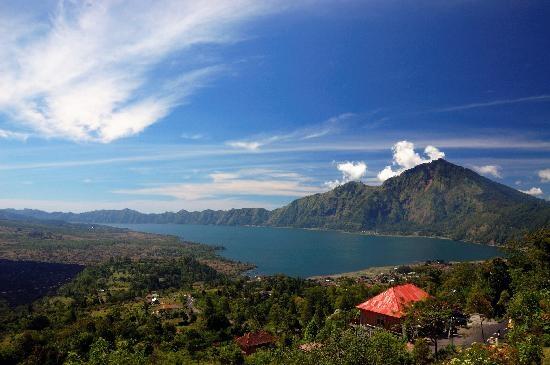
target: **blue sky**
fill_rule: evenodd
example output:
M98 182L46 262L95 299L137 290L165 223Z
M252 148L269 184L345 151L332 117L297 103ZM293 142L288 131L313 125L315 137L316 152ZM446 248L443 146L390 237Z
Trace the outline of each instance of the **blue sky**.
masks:
M373 185L416 165L444 155L447 160L474 169L492 179L546 200L550 195L550 4L542 1L302 1L135 1L89 2L32 1L0 3L0 207L82 211L105 208L132 208L147 212L280 206L298 197L322 191L353 179Z

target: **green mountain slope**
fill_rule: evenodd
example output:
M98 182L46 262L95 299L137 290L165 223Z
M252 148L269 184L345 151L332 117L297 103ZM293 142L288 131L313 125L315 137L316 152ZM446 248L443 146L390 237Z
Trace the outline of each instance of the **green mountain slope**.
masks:
M521 235L526 231L550 225L550 204L543 200L532 197L513 189L485 178L470 170L441 159L430 163L420 165L388 180L381 187L371 187L355 182L341 186L329 192L299 199L284 207L273 211L268 222L269 225L370 231L384 233L434 235L463 240L490 243L499 243Z
M207 210L200 212L190 212L183 210L175 213L145 214L131 210L104 210L81 213L50 213L34 210L3 210L4 214L31 217L37 219L53 219L77 222L110 223L159 223L237 225L263 225L287 227L334 229L390 234L441 236L461 240L488 243L501 243L535 229L550 226L550 203L533 197L483 177L472 171L441 159L433 162L420 165L386 181L383 185L375 187L358 182L350 182L325 193L312 195L296 200L284 207L271 211L256 208L234 209L226 211Z

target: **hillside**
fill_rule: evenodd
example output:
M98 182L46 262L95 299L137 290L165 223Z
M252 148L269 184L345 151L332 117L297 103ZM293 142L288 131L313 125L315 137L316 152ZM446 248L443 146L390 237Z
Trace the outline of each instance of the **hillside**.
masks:
M159 223L237 225L263 225L287 227L334 229L353 231L368 231L373 233L440 236L461 240L488 243L501 243L509 239L516 238L530 230L550 226L550 203L527 195L516 190L483 177L472 171L441 159L433 162L420 165L386 181L383 185L375 187L358 182L350 182L325 193L312 195L296 200L284 207L271 211L256 208L221 211L207 210L200 212L190 212L183 210L175 213L145 214L131 210L104 210L81 213L50 213L34 210L4 210L3 214L30 217L37 219L52 219L76 222L99 223Z
M430 163L420 165L388 180L381 187L370 187L358 182L352 182L325 193L302 198L272 212L268 225L371 231L381 233L436 235L461 240L489 243L501 243L509 239L517 237L527 231L550 225L550 204L546 201L529 196L516 190L483 177L472 171L441 159Z

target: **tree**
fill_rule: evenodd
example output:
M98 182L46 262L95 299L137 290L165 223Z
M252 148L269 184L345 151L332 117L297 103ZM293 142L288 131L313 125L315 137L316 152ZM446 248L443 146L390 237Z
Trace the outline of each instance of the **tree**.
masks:
M550 228L545 228L527 235L521 240L515 241L508 243L506 247L509 256L508 260L511 268L512 283L513 287L516 291L527 290L540 290L549 288L550 274Z
M241 351L239 347L232 341L230 344L220 347L218 351L218 360L223 364L228 364L235 365L244 363L244 359Z
M419 365L425 365L430 363L431 359L431 352L428 341L422 338L417 338L414 343L414 347L412 353L414 364Z
M109 347L108 342L104 339L100 337L100 338L93 343L90 349L89 355L89 359L88 364L93 365L103 365L108 363Z
M493 314L493 309L489 295L478 287L475 287L470 293L467 301L466 310L472 313L476 313L480 315L480 323L483 341L485 341L485 338L483 326L483 322L485 318L492 318Z
M499 315L504 313L504 308L497 305L503 292L510 288L511 280L508 264L501 257L484 262L481 266L479 273L482 284L486 292L495 311L495 314Z
M368 340L369 343L366 363L376 365L388 365L395 364L395 365L407 363L408 355L405 349L405 342L387 331L375 331Z
M426 337L431 340L435 347L435 354L437 359L438 345L437 339L445 332L446 327L450 320L452 315L452 311L446 303L435 298L428 298L428 299L414 303L407 311L404 323L408 335L413 338L422 337Z
M317 312L309 322L304 331L304 339L309 342L315 341L316 337L320 330L321 330L322 326L321 320Z
M204 317L206 322L206 328L210 330L221 330L226 328L229 324L228 320L224 313L219 310L214 304L211 298L208 296L206 297L205 306L203 312Z
M528 365L537 360L542 358L543 338L547 338L550 327L550 320L547 314L550 308L550 291L518 292L512 298L509 304L507 314L513 323L513 328L508 334L508 342L518 350L518 363L524 365Z

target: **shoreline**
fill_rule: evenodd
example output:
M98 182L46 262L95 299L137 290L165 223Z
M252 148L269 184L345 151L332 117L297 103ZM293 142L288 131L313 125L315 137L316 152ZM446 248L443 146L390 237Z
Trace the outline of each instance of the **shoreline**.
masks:
M387 274L393 272L396 267L404 266L408 266L412 268L425 264L426 261L422 262L417 262L400 264L384 266L375 266L357 270L356 271L337 273L325 275L316 275L305 278L311 280L319 280L328 278L332 279L345 278L355 278L363 276L374 276L380 274ZM453 265L461 263L480 263L486 260L467 260L465 261L449 261L445 263Z

